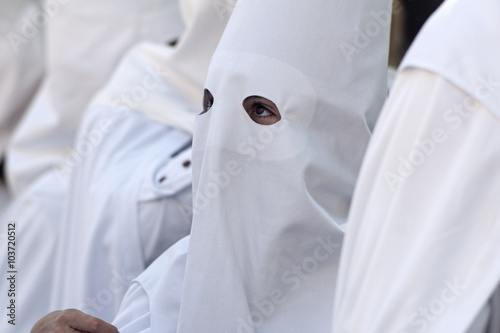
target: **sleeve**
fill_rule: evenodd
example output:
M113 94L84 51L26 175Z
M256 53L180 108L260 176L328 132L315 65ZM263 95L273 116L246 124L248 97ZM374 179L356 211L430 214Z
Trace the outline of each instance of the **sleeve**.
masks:
M500 196L500 145L500 121L475 96L469 95L448 81L432 73L416 69L407 69L399 75L376 128L364 162L351 208L340 268L335 303L333 332L385 333L390 332L465 332L488 301L500 278L500 219L498 200Z
M150 332L150 324L151 322L150 317L149 298L146 292L140 283L134 281L129 288L123 300L118 314L112 323L118 328L120 333L145 333Z
M118 328L120 333L175 333L177 329L178 316L181 300L187 254L189 243L189 236L186 236L167 250L158 258L140 275L135 279L124 297L119 312L112 323Z

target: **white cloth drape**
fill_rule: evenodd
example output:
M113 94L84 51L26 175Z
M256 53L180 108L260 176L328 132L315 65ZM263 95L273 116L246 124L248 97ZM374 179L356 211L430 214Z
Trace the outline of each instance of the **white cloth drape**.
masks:
M498 332L498 295L489 300L500 280L500 211L498 203L500 192L500 150L500 69L498 65L500 29L500 4L493 0L452 0L445 3L425 26L406 57L378 124L364 163L351 210L335 303L335 316L343 319L335 322L333 332L384 332Z

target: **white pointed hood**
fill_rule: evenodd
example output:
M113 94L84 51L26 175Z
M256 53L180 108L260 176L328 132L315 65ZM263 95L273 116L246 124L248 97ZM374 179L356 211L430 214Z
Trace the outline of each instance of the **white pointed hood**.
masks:
M195 115L200 112L200 101L203 95L203 87L211 57L220 39L228 19L220 19L211 1L195 0L186 0L179 3L185 20L186 28L176 45L172 47L163 44L143 43L136 47L124 57L119 68L112 81L97 97L93 103L95 107L102 105L114 105L122 108L136 110L145 114L150 118L161 123L192 133ZM130 91L128 96L123 96L123 91Z
M388 46L388 29L380 27L377 36L350 57L341 46L354 45L358 29L375 20L369 12L387 10L388 1L321 1L312 3L287 1L241 0L237 5L224 35L212 61L206 86L215 99L209 112L197 117L194 134L193 166L194 216L177 332L327 332L330 327L337 267L343 235L341 226L345 223L357 174L370 134L369 125L380 108L386 93L386 69ZM273 125L259 125L250 118L241 104L248 96L261 96L274 102L281 114L281 120Z

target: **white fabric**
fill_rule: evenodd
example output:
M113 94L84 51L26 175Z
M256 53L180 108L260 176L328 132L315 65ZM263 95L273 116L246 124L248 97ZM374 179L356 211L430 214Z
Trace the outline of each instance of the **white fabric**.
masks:
M162 41L169 40L178 36L183 29L176 0L53 0L44 2L44 10L47 21L45 31L45 60L47 75L34 103L28 110L15 132L7 153L7 174L11 190L17 195L38 176L51 169L53 164L66 157L76 137L76 133L82 114L91 98L105 83L125 51L140 40Z
M206 87L213 95L214 103L210 110L196 118L193 147L193 175L194 215L177 329L166 327L165 332L326 332L330 330L337 266L343 235L340 225L345 223L357 174L370 134L368 124L380 109L386 94L387 78L388 29L381 28L377 37L348 60L339 46L356 38L356 27L364 27L372 18L369 12L387 9L388 1L341 1L292 2L284 0L239 0L211 64ZM242 106L243 101L252 94L272 100L281 112L281 121L269 126L259 125L251 120ZM152 312L167 313L160 306Z
M446 2L428 22L408 53L377 127L363 166L350 215L335 304L335 316L343 319L334 323L333 332L407 332L492 332L499 323L498 301L493 298L488 309L485 305L500 281L500 211L498 203L500 192L500 175L497 171L500 161L500 100L500 69L497 64L500 52L496 42L500 36L500 4L494 0L454 0ZM484 323L489 314L489 329Z
M121 333L151 332L174 333L176 332L177 321L180 304L180 300L184 275L185 264L189 241L189 235L171 247L163 254L144 272L136 279L130 287L125 296L118 315L113 322ZM160 307L162 311L157 311Z
M190 149L170 160L169 156L190 142L194 115L199 113L204 83L210 60L224 29L226 20L220 20L214 12L212 1L208 0L198 4L192 21L187 23L187 29L175 48L147 43L139 45L126 55L108 85L97 95L83 130L76 144L74 158L61 163L58 168L63 175L73 168L68 199L65 208L64 222L57 261L56 284L61 287L54 297L53 305L57 308L77 307L90 314L109 321L114 317L126 289L122 287L112 293L112 301L102 301L97 305L91 302L107 293L109 281L117 274L127 282L138 275L157 257L178 240L188 234L190 229L192 206ZM101 127L110 127L110 130L100 131ZM89 149L90 153L76 154ZM122 98L128 94L130 98Z
M69 297L68 307L80 307L109 321L113 318L131 279L137 275L168 247L189 232L191 220L191 171L185 168L175 168L174 160L167 164L170 154L190 140L190 136L185 133L168 128L151 120L144 115L133 111L118 113L121 117L116 117L114 109L97 109L89 111L87 122L89 137L82 136L79 141L88 144L103 139L90 155L85 156L79 169L71 176L80 178L70 183L74 186L68 194L68 183L55 172L46 173L15 199L1 220L5 231L10 221L17 221L18 256L19 270L18 288L21 292L17 296L18 321L15 327L8 325L2 320L0 332L28 332L36 321L50 311L63 308L63 303L49 303L51 297ZM179 154L175 160L179 165L190 159L190 151ZM7 256L1 258L2 271L7 271ZM72 221L78 223L71 233L66 229ZM61 256L68 260L70 265L61 267ZM71 214L61 214L63 203ZM165 176L169 179L159 184L159 179ZM65 242L66 247L58 246L58 242ZM93 168L86 168L86 163L92 163ZM62 282L61 278L67 278L67 285ZM88 297L79 297L84 291ZM7 300L6 293L0 298ZM109 130L105 132L98 132L105 128ZM2 289L8 286L2 282Z
M2 158L11 134L34 95L43 75L43 53L42 32L36 33L29 30L29 22L41 12L36 0L1 0L0 5L0 105L0 159Z
M160 123L180 129L188 133L192 133L195 115L200 112L200 102L203 96L203 86L211 57L219 41L228 19L220 19L216 14L212 1L202 0L184 0L180 2L181 7L189 7L190 12L186 16L186 28L174 49L151 43L143 43L125 56L120 69L120 75L116 75L111 83L96 96L95 104L113 105L122 108L137 108L150 118ZM124 98L124 92L130 94L130 98Z
M61 200L64 196L66 184L58 180L55 173L48 173L36 180L36 182L11 203L0 216L1 238L0 244L2 248L7 249L7 230L9 223L15 223L16 252L15 265L16 276L15 287L15 301L16 311L15 326L8 323L12 318L5 316L0 322L0 332L7 333L29 332L36 321L48 313L48 298L53 283L52 269L56 251L55 244L58 237L58 230L54 227L61 217ZM0 302L7 305L13 297L9 297L7 291L12 288L6 277L0 280L0 288L6 292L0 293ZM0 269L4 272L10 271L7 255L5 255L0 257Z
M179 1L179 6L180 12L184 22L188 25L193 24L191 23L195 22L195 17L200 7L200 4L205 0L192 0L188 1L186 0L182 0L184 1Z
M90 136L79 136L76 147L86 144L93 150L89 155L81 157L81 162L71 174L70 189L65 203L58 248L58 254L55 258L55 283L57 287L53 292L52 308L78 308L87 313L108 321L114 318L130 281L139 274L164 251L178 240L189 233L191 222L191 168L178 168L172 171L163 167L181 164L191 159L189 150L173 159L169 157L192 139L188 134L158 123L135 111L118 111L110 107L95 107L88 112L84 127ZM111 124L108 132L101 132L102 142L92 148L90 139L98 137L99 129L106 123Z
M14 159L9 161L19 182L12 183L18 194L2 219L2 225L13 219L18 223L17 236L21 243L19 258L20 266L19 270L20 292L17 296L18 326L2 327L1 332L28 332L34 322L52 310L50 300L53 290L60 288L54 281L54 269L56 261L56 248L59 237L63 203L68 190L67 175L50 170L52 164L68 152L69 158L78 157L79 147L66 151L66 146L71 145L76 132L77 123L84 107L90 97L104 82L124 50L137 40L148 39L161 40L171 34L177 37L182 26L179 22L177 3L173 1L75 1L48 1L45 8L54 16L50 21L45 34L47 41L46 62L50 73L41 92L17 131L18 136L26 139L22 145L14 145ZM128 280L116 276L106 284L123 293L128 285ZM102 139L103 132L80 133L81 137L89 136L84 148L93 148L88 144ZM138 207L128 208L138 210L139 218L148 218L149 204L135 201ZM188 210L181 206L178 212L185 220L190 221ZM145 248L149 253L140 253L145 257L159 255L152 253L155 249ZM7 257L0 257L0 267L7 267ZM111 125L99 123L99 130L109 130ZM6 290L8 280L3 279L0 283L1 290ZM186 206L190 206L190 190L186 190ZM105 303L119 303L120 300L103 299ZM163 127L154 133L164 135ZM173 202L173 209L178 209L179 203ZM182 237L187 231L182 231L178 237ZM38 176L43 168L46 172ZM143 118L141 124L148 123ZM189 230L188 223L183 228ZM165 210L170 209L167 202Z

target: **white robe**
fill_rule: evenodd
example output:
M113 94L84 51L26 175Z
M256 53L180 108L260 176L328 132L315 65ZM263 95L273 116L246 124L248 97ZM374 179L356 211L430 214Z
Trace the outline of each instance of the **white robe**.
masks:
M4 159L4 153L11 135L32 99L39 85L43 75L43 33L32 34L28 29L26 20L41 12L36 0L21 0L17 1L3 0L0 3L0 108L0 160ZM10 197L5 183L0 180L0 212L8 204ZM28 31L31 38L23 37Z
M175 333L176 331L186 261L189 242L189 235L174 245L166 251L144 272L138 277L133 282L125 295L118 314L113 323L121 333L129 333L152 332ZM156 311L161 307L162 311Z
M152 120L142 113L131 110L118 111L109 106L94 106L87 115L83 126L90 137L81 136L75 146L87 144L91 152L81 158L81 163L75 167L71 176L71 189L67 195L57 254L54 259L56 263L55 286L52 308L78 308L87 313L108 321L114 318L129 282L140 273L163 252L178 240L188 234L191 226L191 169L182 165L191 158L189 149L171 159L171 155L190 143L190 135ZM102 141L93 147L91 139L102 134ZM108 131L97 134L104 124L112 123Z
M349 241L345 247L335 315L345 319L337 322L334 332L411 332L426 331L435 320L445 320L430 311L429 320L425 315L425 308L436 307L436 314L454 305L453 301L471 297L488 298L495 280L485 285L470 285L464 281L474 262L464 262L462 275L446 273L443 263L457 258L460 262L470 258L467 254L479 239L486 246L491 246L495 235L491 227L486 228L481 225L490 223L496 208L493 203L500 179L494 172L487 177L481 177L490 166L500 162L491 143L500 138L498 118L481 105L457 127L458 122L447 122L442 118L445 111L457 104L461 104L469 96L448 81L434 74L415 69L404 71L399 75L383 114L377 125L356 193L355 201L347 230ZM408 160L409 153L421 151L414 141L425 142L432 153L421 165L407 169L400 165L399 155ZM469 324L479 309L469 312L466 307L461 315L448 319L450 326L435 332L462 332L454 328ZM429 282L428 275L440 271L441 279ZM463 200L485 203L476 209ZM409 174L402 184L398 181L400 167L403 175ZM466 232L465 239L456 242L457 233ZM470 275L481 274L485 268L479 268ZM396 193L391 191L391 186L399 186ZM478 153L478 147L491 147ZM356 318L374 319L360 321ZM447 307L440 310L442 303ZM425 100L419 96L429 96Z
M39 177L35 183L14 200L0 216L1 239L0 244L2 248L7 249L7 232L8 224L15 223L15 263L14 267L17 272L16 277L15 297L9 297L7 292L10 288L10 283L4 278L0 280L0 288L5 291L0 294L0 302L7 305L14 298L16 306L16 315L15 326L9 324L10 317L5 317L0 322L0 332L5 333L29 332L36 321L49 312L48 300L53 284L53 277L52 272L55 255L55 245L58 235L57 224L61 216L61 202L66 191L65 184L58 180L55 173L47 173L43 177ZM8 264L8 257L5 255L0 257L0 268L5 272L12 270Z
M43 33L41 29L38 33L30 31L27 22L41 12L36 0L20 0L16 1L2 0L0 6L0 60L0 159L2 159L10 136L34 95L43 75Z
M43 87L14 135L13 154L8 155L8 175L12 175L10 184L17 195L3 215L1 222L4 231L12 219L17 222L17 236L21 245L18 254L20 293L16 294L19 318L16 326L7 325L6 320L0 323L0 332L29 331L35 322L54 308L49 305L54 285L54 266L61 219L63 203L67 194L68 173L61 174L56 167L60 159L64 161L65 155L73 156L71 147L81 114L91 96L105 81L126 48L140 40L147 39L160 40L178 35L182 27L176 1L79 1L75 0L52 8L59 11L50 22L45 34L49 45L46 52L46 62L50 64L51 76L46 79ZM7 256L1 256L0 262L1 271L7 271ZM116 289L126 289L128 282L118 278ZM144 209L140 218L149 219L147 215L148 210ZM2 280L0 285L4 290L8 281ZM1 294L1 300L7 300L6 294ZM77 29L73 22L81 22ZM77 35L85 30L84 37Z
M500 112L500 71L498 66L500 29L500 4L493 0L453 0L445 3L425 26L404 60L400 72L378 123L363 166L353 202L341 264L335 304L335 316L342 319L334 323L333 332L391 333L396 332L499 332L498 293L490 299L500 280L500 213L498 202L500 195Z
M160 42L178 37L183 27L178 10L177 2L173 0L104 0L53 0L45 3L43 14L46 19L44 54L47 74L33 103L28 110L14 133L8 148L6 170L10 189L16 196L39 176L53 168L53 164L65 158L71 150L82 115L93 95L103 86L124 53L137 42L144 40Z

